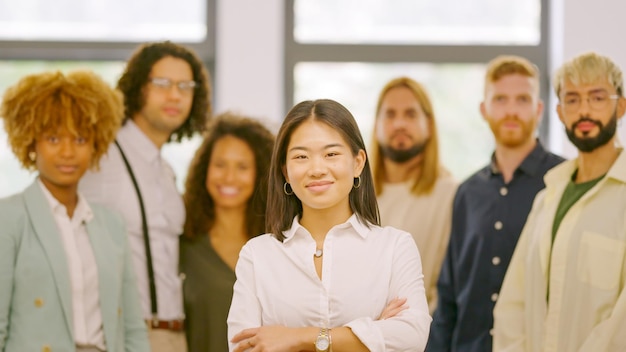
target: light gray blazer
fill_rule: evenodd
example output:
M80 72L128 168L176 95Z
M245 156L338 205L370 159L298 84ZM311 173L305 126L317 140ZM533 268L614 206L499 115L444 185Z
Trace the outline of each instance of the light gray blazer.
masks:
M73 332L71 290L68 266L62 240L48 202L36 180L22 193L0 200L0 352L46 351L75 351ZM142 316L124 223L120 217L100 206L90 204L94 217L86 226L98 268L100 304L107 352L150 352L145 323Z

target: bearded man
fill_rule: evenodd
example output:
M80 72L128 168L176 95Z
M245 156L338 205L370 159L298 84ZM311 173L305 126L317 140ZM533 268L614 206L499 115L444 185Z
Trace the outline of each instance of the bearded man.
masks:
M610 58L594 53L585 53L563 64L557 72L554 82L555 92L559 99L557 112L569 138L578 150L578 157L562 164L545 174L546 189L538 194L504 280L501 298L495 308L494 351L526 351L530 352L577 351L626 351L626 294L624 288L626 267L626 155L617 143L616 126L626 111L622 71Z
M563 159L546 151L534 135L543 112L543 103L539 97L539 74L535 65L523 58L515 56L499 56L488 64L485 80L484 99L480 106L481 114L490 127L495 139L495 149L490 163L469 178L460 185L454 200L450 241L438 281L439 303L433 317L427 351L492 351L493 308L497 301L506 270L536 194L545 187L543 177L548 170L560 163Z
M380 93L378 100L371 159L382 225L395 227L411 233L419 249L422 261L426 295L431 315L436 305L436 282L447 245L450 231L452 203L457 183L446 169L440 164L436 124L432 105L423 85L407 77L399 77L388 82Z

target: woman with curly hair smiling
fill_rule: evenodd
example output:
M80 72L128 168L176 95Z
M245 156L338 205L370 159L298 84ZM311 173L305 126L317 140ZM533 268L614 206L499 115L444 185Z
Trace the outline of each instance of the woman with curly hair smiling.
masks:
M97 168L99 160L113 140L123 117L122 97L96 75L85 70L70 73L50 72L26 76L6 91L0 109L10 146L23 167L38 172L38 178L22 193L0 200L0 291L0 351L75 351L84 352L107 351L112 352L149 351L146 328L141 316L133 269L123 220L107 210L87 202L77 190L79 181L88 168Z
M189 169L184 198L187 211L185 234L181 240L180 251L181 270L185 273L184 290L186 323L189 351L228 351L226 318L229 310L235 276L234 270L240 250L247 240L265 231L265 214L267 195L267 179L274 136L263 124L253 119L226 113L214 119L202 144L197 151Z

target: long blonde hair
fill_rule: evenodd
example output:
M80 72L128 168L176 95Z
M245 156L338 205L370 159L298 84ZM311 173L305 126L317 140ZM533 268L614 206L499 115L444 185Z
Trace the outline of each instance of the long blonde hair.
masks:
M427 194L431 192L438 178L443 174L450 174L441 165L439 160L438 135L437 128L432 105L429 97L424 87L416 81L407 77L398 77L388 82L383 88L378 98L375 121L377 123L384 97L391 89L399 87L406 87L411 91L417 100L428 120L430 131L430 137L426 144L422 153L423 157L421 172L415 179L411 188L411 192L416 195ZM375 127L371 147L371 162L374 179L375 190L377 195L381 194L383 190L383 185L385 178L385 170L383 162L382 149L376 137L376 129Z

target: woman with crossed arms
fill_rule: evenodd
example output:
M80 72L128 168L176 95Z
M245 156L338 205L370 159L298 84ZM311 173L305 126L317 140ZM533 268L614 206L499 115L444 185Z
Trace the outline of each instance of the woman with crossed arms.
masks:
M272 156L266 217L268 233L251 239L242 249L236 268L236 280L228 321L230 351L324 351L421 351L425 348L431 319L426 301L419 252L410 234L391 227L381 228L371 173L362 137L354 119L346 108L332 100L304 101L293 107L284 120L278 133Z

